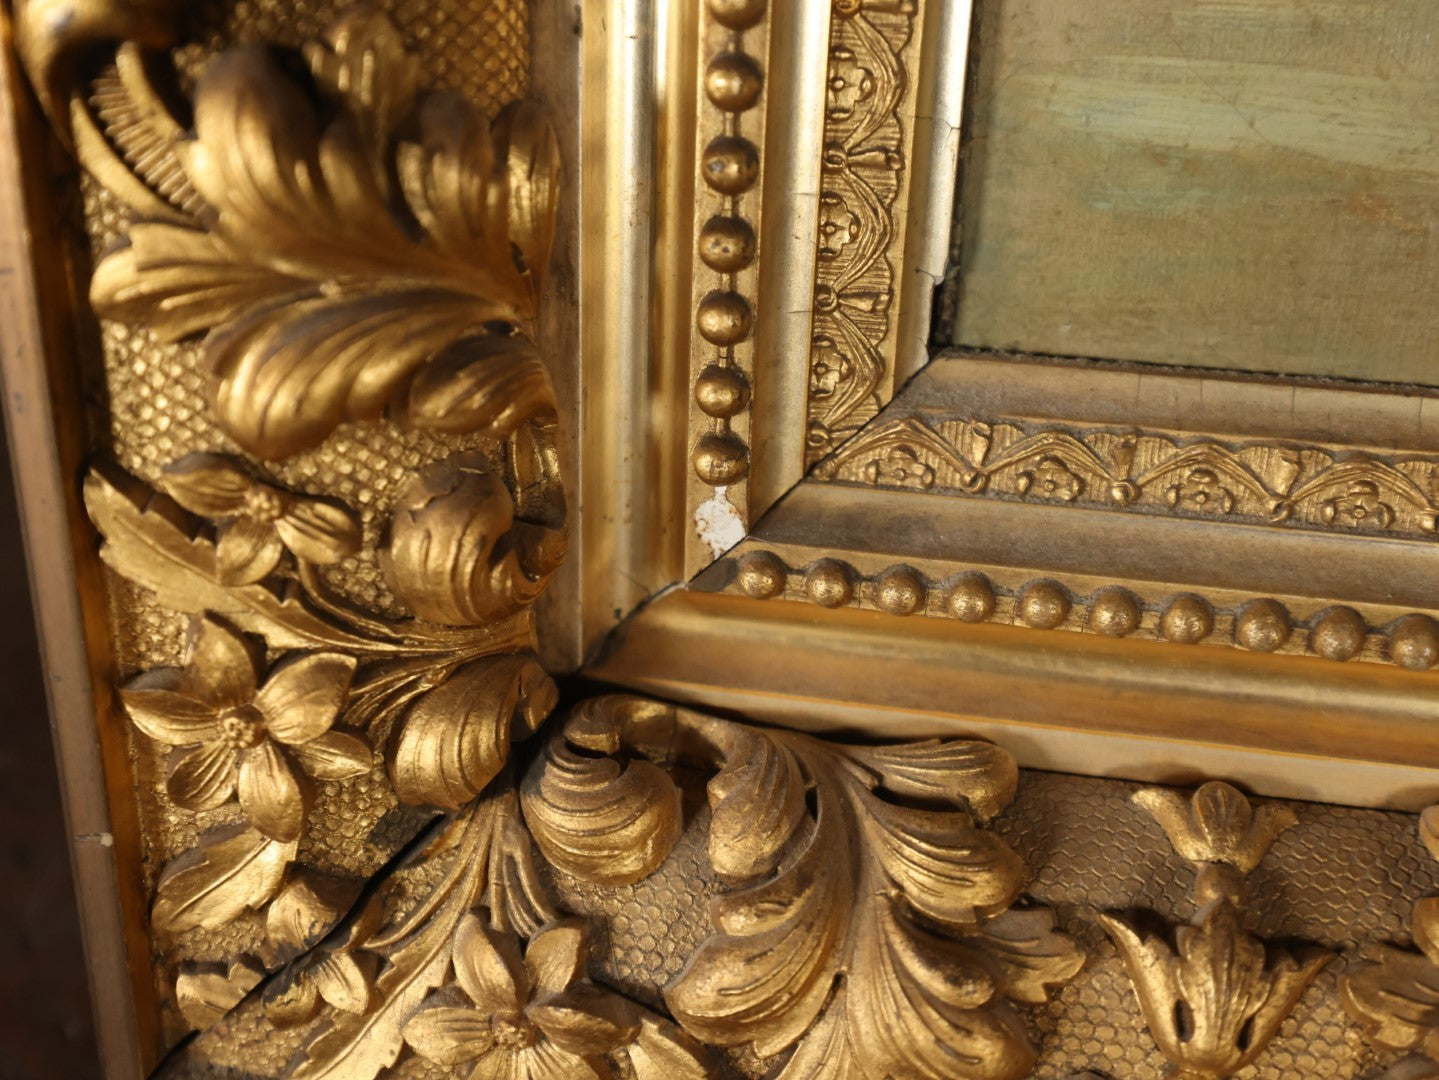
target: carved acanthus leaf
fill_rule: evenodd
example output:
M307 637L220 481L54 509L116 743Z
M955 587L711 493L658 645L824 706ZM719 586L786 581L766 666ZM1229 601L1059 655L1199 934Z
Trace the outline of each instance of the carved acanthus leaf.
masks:
M1333 957L1323 949L1307 949L1294 956L1285 949L1268 949L1241 926L1235 907L1223 898L1205 907L1189 925L1177 928L1174 947L1161 938L1141 936L1117 918L1100 917L1124 957L1148 1026L1164 1055L1199 1077L1226 1077L1256 1061L1317 974Z
M1373 959L1341 978L1340 993L1344 1008L1363 1028L1369 1041L1386 1048L1413 1051L1424 1056L1396 1069L1396 1077L1420 1079L1439 1072L1439 978L1439 897L1430 896L1416 902L1411 917L1411 930L1416 951L1387 945L1379 948ZM1430 806L1421 813L1418 824L1419 836L1432 856L1439 859L1439 807Z
M971 805L993 814L1013 787L1013 762L986 745L929 743L872 750L841 746L782 731L768 732L657 704L608 697L581 705L526 778L525 816L544 856L587 881L605 881L615 850L645 850L639 869L658 865L678 831L679 802L674 786L652 762L686 761L718 770L710 784L712 861L733 885L713 902L716 934L703 943L664 995L678 1022L707 1044L752 1046L765 1057L795 1048L780 1076L790 1080L824 1077L1020 1077L1035 1060L1022 1023L1005 998L1032 1000L1078 971L1083 955L1041 915L1010 923L993 920L1017 897L1022 874L1018 859L992 834L978 827ZM539 795L548 788L575 788L574 774L582 776L588 799L565 806ZM919 793L949 809L922 809L890 800ZM625 806L626 811L597 819L587 812L597 805ZM967 765L943 778L941 762ZM628 757L622 765L598 753Z
M327 38L305 48L321 107L267 48L239 45L215 57L194 83L194 132L182 132L132 43L119 48L115 73L98 85L94 115L81 103L74 113L83 162L148 217L131 227L127 246L101 260L93 276L90 301L102 316L149 326L167 341L204 333L216 419L245 450L264 458L281 458L319 443L341 422L379 418L389 408L400 421L447 431L491 430L504 439L526 419L555 409L548 375L529 342L552 240L560 164L556 139L540 111L524 103L511 106L492 125L455 94L419 92L416 62L388 18L364 7L340 19Z

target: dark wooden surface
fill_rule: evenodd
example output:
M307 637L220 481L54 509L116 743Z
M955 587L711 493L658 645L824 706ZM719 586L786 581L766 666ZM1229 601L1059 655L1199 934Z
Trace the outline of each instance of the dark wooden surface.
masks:
M3 679L5 731L0 740L0 935L0 1080L78 1080L99 1075L73 886L34 627L6 444L0 439L0 631L0 675Z

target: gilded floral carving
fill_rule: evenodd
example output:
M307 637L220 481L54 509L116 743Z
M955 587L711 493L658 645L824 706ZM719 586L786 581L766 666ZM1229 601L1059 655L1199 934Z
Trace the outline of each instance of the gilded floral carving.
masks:
M336 653L307 653L272 670L261 685L254 647L218 620L207 617L199 619L185 670L154 670L131 682L120 694L132 721L149 737L175 748L165 786L176 804L191 811L213 810L237 795L243 813L263 834L277 841L293 841L299 837L310 796L306 777L343 781L368 771L373 763L371 749L359 736L332 728L346 701L356 664L352 656Z
M584 928L574 923L561 922L543 928L522 951L516 938L490 929L478 913L462 919L455 938L453 961L456 986L432 993L404 1025L404 1038L420 1055L439 1065L465 1065L476 1078L532 1077L536 1080L562 1080L604 1076L608 1071L603 1058L634 1041L639 1033L639 1012L620 996L599 989L583 979L586 959Z
M1176 793L1163 789L1142 789L1133 798L1157 819L1177 851L1198 869L1193 897L1197 910L1187 925L1176 927L1172 944L1163 937L1139 931L1121 918L1105 915L1101 921L1123 957L1146 1022L1160 1049L1184 1080L1224 1080L1257 1061L1321 969L1334 957L1318 947L1301 947L1295 951L1265 943L1248 932L1242 921L1243 878L1256 868L1277 835L1297 821L1289 808L1264 805L1255 810L1241 793L1227 784L1212 782L1199 787L1187 805Z
M264 48L241 45L208 64L194 89L194 132L183 132L137 63L121 68L122 87L138 100L128 124L146 125L168 181L179 186L166 218L132 225L127 247L100 261L91 286L91 302L101 316L149 326L164 339L204 334L216 419L241 446L260 457L281 458L321 442L339 423L380 417L390 407L399 421L446 430L494 427L501 436L547 396L548 379L533 349L521 342L537 312L540 279L548 262L558 163L556 144L543 118L531 106L517 105L490 127L454 94L422 93L402 39L383 14L358 9L305 51L314 86L334 114L322 118L301 87Z
M825 1076L1022 1077L1034 1063L1035 1051L1010 1000L1035 1003L1078 971L1084 956L1043 910L1011 910L1024 877L1016 856L981 825L1010 799L1016 775L1013 759L993 745L952 741L874 748L841 746L782 731L767 732L655 703L613 698L588 701L553 739L525 782L524 813L542 853L581 877L607 881L612 849L652 851L633 874L646 875L667 855L679 805L653 761L700 761L717 770L710 784L709 859L729 888L712 910L718 932L702 944L664 996L679 1023L706 1043L751 1047L763 1057L795 1048L779 1075L787 1080ZM614 815L593 819L556 809L570 790L616 806ZM606 755L623 751L633 759L622 769ZM806 808L806 789L813 789L816 811ZM935 809L905 805L910 798Z
M1214 518L1306 529L1379 532L1403 536L1433 537L1439 506L1429 485L1435 462L1422 454L1398 455L1387 461L1376 456L1343 454L1334 448L1257 443L1225 443L1190 433L1161 431L1117 432L1101 425L1057 424L1005 419L923 415L894 419L866 430L817 467L815 477L829 482L887 488L907 486L868 467L898 445L916 450L920 466L934 470L933 493L1008 498L1048 498L1109 510Z
M1412 1053L1412 1057L1379 1080L1419 1080L1439 1074L1439 897L1429 896L1414 905L1410 922L1414 949L1383 945L1362 965L1346 974L1340 983L1344 1009L1362 1026L1369 1041L1381 1047ZM1419 816L1419 833L1430 855L1439 860L1439 807L1429 807Z

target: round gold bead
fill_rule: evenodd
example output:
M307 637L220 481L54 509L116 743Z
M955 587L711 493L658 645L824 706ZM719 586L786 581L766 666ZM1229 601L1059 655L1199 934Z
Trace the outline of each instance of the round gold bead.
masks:
M1018 600L1018 613L1022 621L1031 627L1043 629L1052 629L1061 625L1069 614L1071 603L1068 592L1056 582L1043 580L1030 583L1024 588Z
M1367 625L1359 613L1348 607L1333 607L1321 614L1314 624L1310 636L1310 647L1318 656L1337 661L1349 660L1363 650L1368 630Z
M711 417L722 418L731 417L741 412L749 401L749 384L743 374L736 369L717 365L710 365L703 370L696 380L694 391L696 402L702 411Z
M749 303L744 297L734 292L717 290L708 293L702 298L698 306L696 324L702 336L712 344L723 347L737 344L748 336L753 326L753 313Z
M747 554L740 560L737 575L737 583L744 594L757 599L767 599L779 595L785 588L787 573L784 563L773 553L760 551Z
M713 486L732 484L743 478L747 471L748 461L748 449L744 442L732 433L710 433L700 437L693 454L693 462L696 473L702 481Z
M743 53L729 52L714 57L707 66L704 78L705 93L715 106L727 112L738 113L752 108L758 100L763 87L763 75L756 61Z
M1235 622L1235 640L1244 648L1258 652L1271 652L1283 646L1289 639L1292 630L1288 610L1276 600L1265 598L1251 601L1242 608Z
M752 227L746 220L731 216L716 216L709 219L701 229L698 241L698 254L707 266L722 273L738 272L751 264L756 254L756 238Z
M745 30L755 25L763 15L766 7L766 0L708 0L708 8L712 17L723 26L733 30Z
M987 578L979 572L968 572L960 577L950 590L946 599L946 608L952 616L966 622L976 623L985 621L994 615L996 603L994 591Z
M1391 630L1389 641L1389 656L1394 663L1412 670L1427 670L1439 662L1439 625L1432 618L1419 614L1411 614L1400 619Z
M1211 605L1200 597L1190 594L1175 597L1160 617L1160 633L1166 640L1183 644L1194 644L1209 636L1214 627L1214 614Z
M855 577L849 566L835 559L821 559L808 569L805 584L806 592L812 601L827 608L835 608L845 605L853 599L855 587Z
M927 593L925 580L918 572L908 566L894 566L882 572L875 581L875 600L878 607L885 612L896 615L910 615L921 609L925 603Z
M750 189L757 180L759 172L759 157L757 148L749 141L739 136L718 136L706 145L702 158L702 174L706 182L712 189L727 195L738 195Z
M1111 637L1124 637L1134 632L1139 626L1141 615L1140 607L1134 596L1128 590L1115 586L1100 589L1092 601L1089 613L1089 627L1099 634Z

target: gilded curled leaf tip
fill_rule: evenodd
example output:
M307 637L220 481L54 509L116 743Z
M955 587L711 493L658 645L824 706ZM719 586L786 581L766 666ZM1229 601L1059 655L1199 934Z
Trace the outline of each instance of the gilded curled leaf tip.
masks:
M401 422L444 431L490 431L503 440L529 418L554 412L553 390L530 340L552 239L560 164L557 143L542 113L530 104L515 104L491 124L455 94L422 92L403 38L384 14L364 8L340 19L327 38L305 49L322 109L263 46L236 45L210 61L194 85L194 131L182 133L144 66L129 56L106 88L106 109L78 114L89 136L82 159L102 181L129 194L145 219L130 228L127 245L99 262L91 286L91 302L101 316L147 325L169 341L203 334L216 419L244 449L262 458L282 458L319 443L340 423L380 418L388 410ZM111 147L132 147L139 162L167 161L161 174L130 164Z
M1421 840L1432 858L1439 860L1439 805L1426 807L1419 816L1418 829Z
M636 850L625 831L640 825L648 837L678 835L680 803L660 764L681 763L710 768L710 859L730 885L712 904L716 929L665 991L666 1003L684 1028L708 1044L751 1045L762 1057L794 1048L782 1080L807 1080L823 1076L1020 1078L1036 1060L1024 1026L1008 999L1036 1001L1077 972L1084 956L1043 912L1007 919L1003 914L1018 895L1022 874L1018 859L992 833L978 827L966 798L951 791L949 811L905 806L879 792L934 792L946 757L934 742L874 750L839 746L782 731L768 732L686 710L615 697L588 701L554 737L525 780L525 816L544 855L583 880L602 881L620 852ZM1008 763L1001 751L990 759L994 775L985 777L978 748L968 755L974 772L953 782L978 794L1004 788ZM666 847L650 843L627 875L653 871ZM538 796L555 788L567 792L569 803ZM914 1009L897 1007L896 990L914 1000ZM809 811L805 792L812 792L818 815ZM644 820L646 806L663 826Z
M1361 1025L1369 1041L1384 1048L1413 1051L1423 1055L1402 1063L1393 1070L1395 1080L1421 1080L1430 1075L1439 1075L1439 897L1429 896L1416 901L1409 922L1416 951L1385 944L1366 963L1348 972L1340 979L1340 998L1346 1012ZM1439 859L1439 807L1430 806L1418 815L1419 838L1431 855Z
M399 495L393 511L388 540L381 552L381 564L393 591L421 618L453 626L479 625L511 615L533 602L543 591L564 553L564 522L526 520L516 514L515 496L505 477L479 452L465 451L423 468Z

